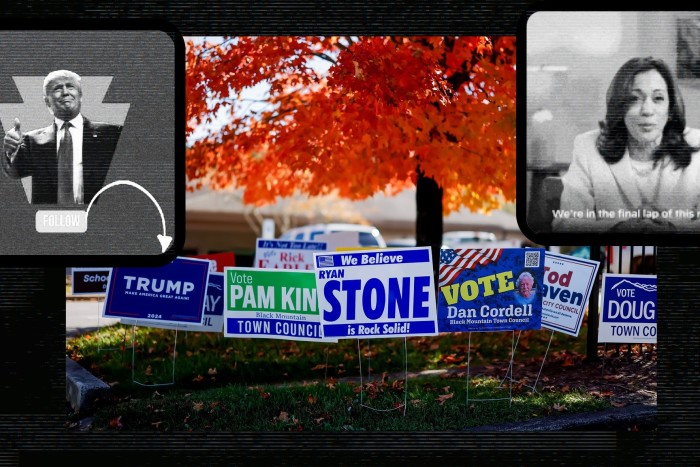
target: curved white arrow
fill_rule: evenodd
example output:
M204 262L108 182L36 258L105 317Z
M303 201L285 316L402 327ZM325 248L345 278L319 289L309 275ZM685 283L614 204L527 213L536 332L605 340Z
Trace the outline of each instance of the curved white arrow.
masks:
M163 230L163 235L158 234L157 236L162 248L162 254L166 251L172 241L172 237L166 235L166 226L163 212L157 201L146 189L134 182L127 180L120 180L111 183L105 186L97 192L91 200L86 211L86 224L90 208L98 196L112 186L121 185L130 185L142 191L150 198L157 208L161 218Z

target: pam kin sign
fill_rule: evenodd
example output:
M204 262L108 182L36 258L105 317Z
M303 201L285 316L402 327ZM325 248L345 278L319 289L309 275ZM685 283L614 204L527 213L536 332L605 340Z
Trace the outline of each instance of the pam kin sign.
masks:
M442 249L440 261L438 304L438 323L440 332L453 332L529 330L541 329L542 280L544 265L544 248L496 248L494 249Z
M93 295L95 296L106 295L107 286L111 269L109 268L72 268L71 275L71 289L72 295Z
M656 343L657 325L656 307L657 291L657 280L655 275L619 274L604 274L602 283L603 303L600 315L598 341L602 343Z
M250 337L308 341L324 341L320 323L315 276L314 271L301 271L269 270L250 268L234 268L226 267L225 272L224 309L225 337Z
M172 324L202 324L205 302L210 271L210 264L208 260L178 257L166 266L154 268L114 268L111 274L103 313L104 317L136 320L141 324L157 327L157 323Z
M327 244L323 242L291 241L283 240L273 240L257 239L254 266L258 268L280 269L303 270L313 270L315 252L324 251L327 249Z
M437 335L435 296L430 247L420 247L407 249L375 250L341 253L315 253L316 277L324 336L339 338L366 338L399 337L426 335Z
M580 330L584 313L588 303L591 290L596 279L599 262L577 257L546 252L545 261L542 307L542 327L561 332L576 337Z

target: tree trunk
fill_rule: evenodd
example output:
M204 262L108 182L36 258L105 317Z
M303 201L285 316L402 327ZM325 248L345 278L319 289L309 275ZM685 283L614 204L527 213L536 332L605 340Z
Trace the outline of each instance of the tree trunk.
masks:
M422 170L418 167L417 171L416 196L416 206L417 210L416 223L416 246L430 246L432 251L433 271L436 285L438 281L438 272L443 230L443 220L442 207L443 191L434 179L425 176Z

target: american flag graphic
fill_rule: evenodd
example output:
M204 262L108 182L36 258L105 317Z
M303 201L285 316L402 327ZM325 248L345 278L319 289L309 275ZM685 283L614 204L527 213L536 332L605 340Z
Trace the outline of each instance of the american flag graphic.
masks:
M484 265L490 262L496 262L501 256L503 249L442 249L440 255L439 278L439 287L450 284L466 269L474 269L477 264Z

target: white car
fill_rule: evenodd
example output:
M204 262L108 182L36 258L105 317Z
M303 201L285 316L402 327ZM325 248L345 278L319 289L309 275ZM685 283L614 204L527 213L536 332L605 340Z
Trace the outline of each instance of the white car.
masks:
M357 232L359 236L359 242L362 247L372 247L383 248L387 246L385 241L378 229L373 226L359 224L339 223L329 223L325 224L314 224L293 228L288 230L281 235L278 239L286 240L314 241L318 235L342 232Z

